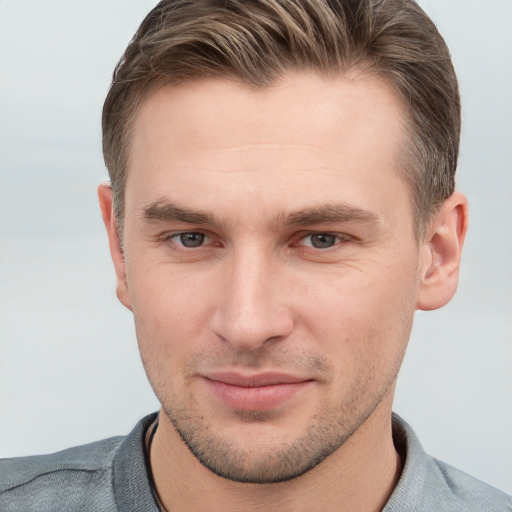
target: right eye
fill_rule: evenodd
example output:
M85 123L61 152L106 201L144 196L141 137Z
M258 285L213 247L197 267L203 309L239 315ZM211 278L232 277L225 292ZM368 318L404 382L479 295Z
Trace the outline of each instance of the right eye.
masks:
M196 248L202 246L208 238L204 233L196 232L181 232L183 233L178 233L171 236L168 238L178 245L180 245L186 248Z

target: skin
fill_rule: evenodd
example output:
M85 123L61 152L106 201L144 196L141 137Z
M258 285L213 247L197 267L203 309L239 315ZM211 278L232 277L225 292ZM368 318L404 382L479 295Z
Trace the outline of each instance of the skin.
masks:
M391 408L396 378L408 342L415 309L436 309L449 301L456 289L461 249L467 225L467 201L458 192L445 201L423 240L415 240L409 189L396 170L406 128L402 104L391 88L377 77L345 76L327 80L312 74L290 74L270 88L257 91L229 81L204 81L161 89L145 101L135 121L127 180L123 243L120 250L109 185L100 186L99 197L118 279L117 296L133 312L142 359L151 383L163 407L150 455L152 472L159 497L168 510L381 510L397 482L401 466L391 436ZM290 376L300 382L283 401L265 402L242 389L246 399L239 408L223 400L215 383L218 373L253 378L267 373Z

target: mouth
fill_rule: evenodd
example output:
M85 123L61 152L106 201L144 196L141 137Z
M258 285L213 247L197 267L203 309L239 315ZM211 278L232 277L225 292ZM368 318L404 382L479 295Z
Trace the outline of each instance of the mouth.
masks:
M274 373L270 372L251 375L244 375L233 372L224 372L220 373L213 373L203 376L204 383L215 398L229 408L241 411L267 411L284 404L296 396L313 383L313 380L280 373Z

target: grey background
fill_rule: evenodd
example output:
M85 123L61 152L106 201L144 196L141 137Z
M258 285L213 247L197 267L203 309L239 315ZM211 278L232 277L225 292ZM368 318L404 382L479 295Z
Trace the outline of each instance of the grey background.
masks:
M145 13L157 2L145 0L0 0L0 457L44 452L128 432L141 416L158 408L139 361L131 315L118 304L114 292L114 275L96 201L96 185L107 176L100 153L100 111L114 65ZM450 46L460 81L465 112L458 186L470 198L471 223L463 264L458 296L441 311L418 314L411 342L399 382L395 409L415 428L428 452L512 494L512 245L511 241L512 221L512 2L508 0L423 0L421 4L437 23Z

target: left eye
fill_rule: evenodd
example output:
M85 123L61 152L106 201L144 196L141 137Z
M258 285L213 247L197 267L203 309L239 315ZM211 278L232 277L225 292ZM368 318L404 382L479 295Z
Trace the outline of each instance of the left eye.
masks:
M194 248L202 246L207 238L204 233L194 232L183 232L185 233L180 233L172 236L171 238L174 242L187 248Z
M316 234L311 234L304 238L302 240L300 245L311 247L318 249L326 249L331 247L337 244L341 239L339 236L327 233L314 233Z

